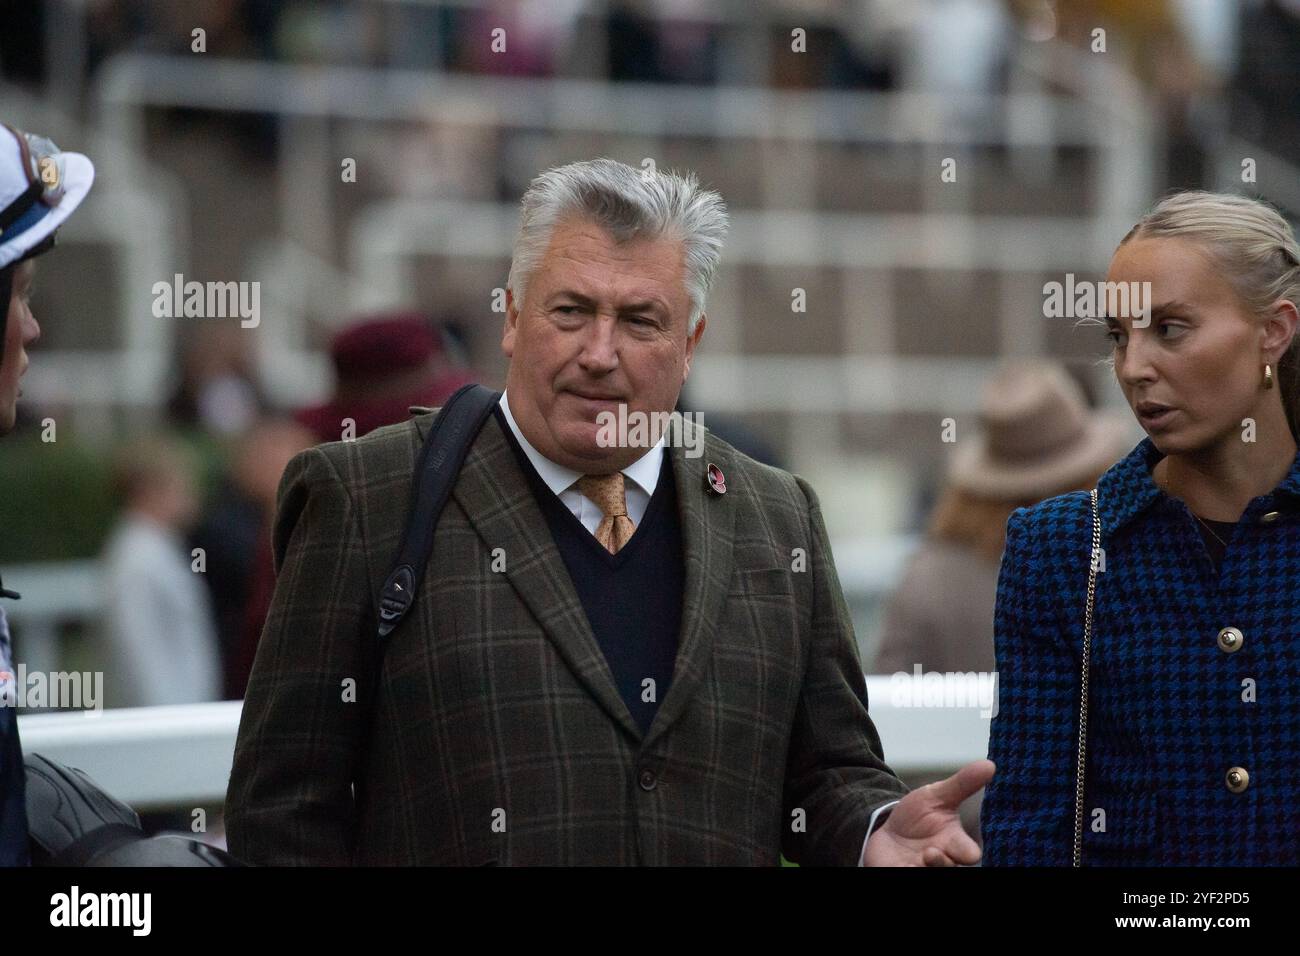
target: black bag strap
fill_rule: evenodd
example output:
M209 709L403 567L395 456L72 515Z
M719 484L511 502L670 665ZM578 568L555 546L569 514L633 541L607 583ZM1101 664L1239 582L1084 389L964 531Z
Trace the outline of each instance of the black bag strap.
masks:
M470 384L460 388L446 401L432 425L419 455L413 481L412 502L397 559L380 592L378 603L378 633L381 643L401 621L410 609L423 576L432 547L437 521L475 438L500 398L500 394L478 384Z

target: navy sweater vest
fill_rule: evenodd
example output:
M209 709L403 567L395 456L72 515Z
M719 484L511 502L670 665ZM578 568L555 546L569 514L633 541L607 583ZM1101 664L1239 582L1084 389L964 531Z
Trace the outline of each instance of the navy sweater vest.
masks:
M665 451L658 481L645 513L632 538L612 556L544 482L533 467L498 407L494 414L513 449L549 527L619 691L629 711L645 735L671 681L680 630L684 581L680 521L670 455Z

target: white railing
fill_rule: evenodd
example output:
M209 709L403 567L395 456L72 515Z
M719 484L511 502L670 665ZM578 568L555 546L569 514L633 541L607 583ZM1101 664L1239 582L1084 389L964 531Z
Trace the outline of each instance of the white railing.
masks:
M84 771L106 791L139 810L205 806L225 800L242 703L229 702L175 706L19 716L19 728L25 753L39 753ZM901 707L894 702L895 687L911 685L913 678L867 677L870 714L881 736L887 762L903 779L916 780L950 773L965 762L986 756L989 724L977 701L969 706Z
M61 625L77 623L93 629L101 614L104 597L100 582L100 564L92 559L22 565L7 565L4 570L7 587L21 594L21 600L4 602L5 613L13 631L16 656L31 671L47 672L61 670L64 657L59 634Z
M25 754L38 753L84 771L105 790L140 811L206 804L223 799L230 770L242 701L26 715L19 716L19 732Z
M84 633L97 636L107 594L103 590L101 564L93 559L6 566L4 570L7 585L22 594L22 600L5 602L5 613L13 631L17 656L30 671L50 672L65 670L67 657L60 638L61 627L78 624ZM869 660L879 640L871 615L878 611L896 584L908 558L919 541L914 534L899 534L857 538L832 536L837 571L848 605L859 615L854 622L865 660ZM107 667L109 662L101 661L98 665Z
M125 159L147 149L143 111L157 105L277 115L285 162L274 197L283 233L270 245L251 249L247 275L266 277L268 265L299 264L268 280L260 342L265 379L279 388L281 401L300 400L321 390L326 372L318 353L308 348L306 315L327 294L331 304L409 301L410 285L390 282L413 252L470 251L472 222L458 221L450 236L420 241L430 224L414 221L414 210L437 212L418 198L399 196L376 205L357 223L349 245L356 252L367 238L390 236L389 246L416 239L387 270L374 268L375 249L336 273L313 266L319 251L335 248L336 213L321 202L318 184L334 178L343 143L331 122L411 121L498 130L600 133L651 153L670 136L698 136L713 141L753 140L756 152L783 160L763 163L763 213L741 213L724 258L727 264L833 264L955 268L978 262L1022 274L1043 267L1081 269L1101 262L1149 198L1153 142L1139 106L1123 105L1133 91L1110 72L1087 99L1026 92L1003 96L941 97L922 93L795 92L746 87L691 87L453 75L406 70L298 66L214 58L121 54L104 65L97 91L97 112L106 129L127 151L108 157L113 175L131 183L138 178ZM807 150L819 142L919 147L938 164L938 147L998 144L1041 159L1060 145L1088 146L1098 157L1089 191L1100 198L1099 208L1083 218L969 216L954 213L951 188L969 204L969 187L945 185L937 174L920 176L922 212L905 216L856 216L794 211L808 206L816 192L816 166ZM1039 354L1046 338L1041 323L1006 309L1000 343L1014 354ZM508 205L489 210L479 254L507 258L518 209ZM847 340L887 354L895 318L887 294L866 343L859 334ZM725 335L736 317L716 312L713 354L733 354ZM46 354L47 366L57 367L60 357Z

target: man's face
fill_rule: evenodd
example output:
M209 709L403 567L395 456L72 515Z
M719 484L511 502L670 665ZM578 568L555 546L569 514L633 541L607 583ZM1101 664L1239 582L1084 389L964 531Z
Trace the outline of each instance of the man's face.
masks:
M693 335L686 330L692 306L684 283L685 270L683 244L674 238L638 239L619 245L600 225L574 218L556 225L546 252L527 284L524 302L516 302L509 290L502 348L511 360L507 380L511 412L530 443L542 454L557 463L590 475L618 471L645 454L646 447L604 447L599 440L602 411L618 415L619 404L626 404L628 414L669 412L674 408L705 325L702 315Z
M13 286L8 312L3 360L0 364L0 435L8 433L15 425L17 400L20 394L19 381L29 363L24 347L39 338L40 330L30 310L30 297L35 271L35 260L27 260L17 266L13 279Z
M1190 452L1216 445L1225 440L1240 441L1243 418L1259 419L1264 401L1277 401L1276 393L1262 390L1262 364L1272 362L1274 370L1295 326L1283 316L1261 322L1251 315L1214 262L1198 245L1174 238L1139 238L1122 245L1111 260L1108 282L1151 282L1150 325L1134 329L1132 318L1107 319L1114 342L1115 373L1128 403L1157 448L1165 454Z

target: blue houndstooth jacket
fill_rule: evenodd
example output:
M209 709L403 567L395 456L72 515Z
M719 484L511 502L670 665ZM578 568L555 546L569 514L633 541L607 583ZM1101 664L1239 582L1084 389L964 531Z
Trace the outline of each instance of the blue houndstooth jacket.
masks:
M1274 492L1252 499L1236 526L1217 575L1190 510L1158 488L1149 472L1162 455L1147 437L1098 482L1102 543L1091 665L1083 850L1083 865L1272 865L1300 863L1300 455ZM1000 705L992 724L989 756L998 766L981 808L985 865L1070 865L1072 851L1081 651L1091 539L1089 494L1077 491L1014 512L1009 520L994 617Z

